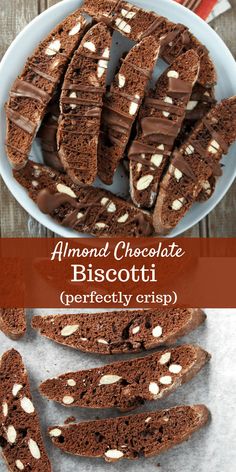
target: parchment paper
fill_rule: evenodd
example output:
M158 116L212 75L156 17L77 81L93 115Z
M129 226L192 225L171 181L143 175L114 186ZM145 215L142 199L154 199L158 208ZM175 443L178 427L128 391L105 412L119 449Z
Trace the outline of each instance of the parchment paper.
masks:
M165 472L236 472L236 343L235 339L236 327L236 309L231 310L206 310L208 317L206 324L180 341L198 343L212 354L212 361L188 384L183 386L165 400L148 403L137 411L153 410L183 404L205 403L210 409L212 414L212 419L209 425L194 435L188 442L184 443L165 453L150 459L141 459L137 461L129 461L125 460L112 464L106 463L101 459L91 459L75 457L62 453L46 439L47 449L52 461L54 472L105 472L120 472L124 470L128 472L152 472L156 471ZM0 333L0 355L5 351L13 346L20 352L23 357L30 376L33 397L35 405L40 414L42 427L46 438L46 429L48 425L62 424L70 416L75 416L78 421L119 415L119 412L67 408L42 398L36 389L41 381L65 372L94 367L120 359L124 359L131 356L100 356L88 354L58 345L40 336L29 325L27 335L23 340L15 342L10 340ZM53 314L53 310L28 310L27 314L29 323L33 314ZM0 472L7 472L6 466L0 458ZM54 310L62 313L67 310Z

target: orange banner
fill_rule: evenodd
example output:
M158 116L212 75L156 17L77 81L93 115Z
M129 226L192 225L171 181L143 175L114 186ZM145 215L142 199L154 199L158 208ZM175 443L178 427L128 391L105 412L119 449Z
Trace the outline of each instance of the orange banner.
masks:
M179 238L175 240L151 238L131 239L42 239L0 239L0 258L1 264L0 279L0 307L52 308L139 308L163 306L223 308L236 307L235 273L236 269L236 245L234 239L195 239Z

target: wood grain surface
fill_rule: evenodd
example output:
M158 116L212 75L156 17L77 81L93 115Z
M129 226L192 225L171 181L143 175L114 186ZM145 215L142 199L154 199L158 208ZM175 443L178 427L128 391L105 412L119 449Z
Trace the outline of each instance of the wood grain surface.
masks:
M0 27L0 58L1 58L14 38L23 28L29 22L42 11L58 2L58 0L1 0ZM56 236L27 214L10 193L1 179L0 184L0 233L1 237L25 237ZM184 236L199 237L236 237L236 181L225 197L212 213L184 235ZM236 0L231 0L232 9L219 17L210 24L223 39L236 58L236 43L235 39L236 17Z

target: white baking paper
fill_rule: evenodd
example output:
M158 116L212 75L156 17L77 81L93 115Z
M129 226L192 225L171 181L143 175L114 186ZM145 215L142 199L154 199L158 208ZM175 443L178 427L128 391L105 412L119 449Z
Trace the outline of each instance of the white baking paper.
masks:
M50 439L46 440L48 452L51 458L54 472L119 472L123 471L130 472L192 472L236 472L236 344L235 340L236 326L236 309L231 310L206 310L208 318L206 323L190 335L180 341L198 343L212 354L212 361L190 383L183 386L165 400L148 403L137 411L152 410L173 406L177 404L205 403L212 412L212 420L205 428L198 432L188 441L161 455L148 459L143 458L136 461L129 461L125 460L112 464L106 463L101 459L80 458L65 454L52 445ZM37 388L41 381L68 371L74 371L99 366L113 361L130 357L129 355L121 356L100 356L87 354L59 345L40 336L29 327L25 338L16 342L10 340L0 333L0 355L5 351L14 346L22 355L29 373L34 401L41 418L42 427L46 436L47 426L61 424L70 416L75 416L78 421L118 415L120 413L109 410L104 411L69 408L44 399L38 393ZM53 309L28 311L28 325L33 314L45 314L53 313ZM7 468L0 458L0 472L7 472ZM59 312L63 313L65 310L55 310L55 313Z

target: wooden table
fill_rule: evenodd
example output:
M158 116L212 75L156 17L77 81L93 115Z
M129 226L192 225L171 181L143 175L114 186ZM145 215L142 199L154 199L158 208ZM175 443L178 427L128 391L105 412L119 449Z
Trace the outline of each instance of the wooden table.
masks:
M37 15L47 8L59 2L57 0L1 0L0 31L0 58L2 56L14 38L23 28L28 23ZM25 212L12 196L1 179L0 192L1 224L0 229L1 233L1 237L24 237L53 236L55 235L37 222ZM184 235L194 237L236 237L236 225L235 221L236 211L236 181L226 196L212 213ZM235 26L236 28L236 0L230 0L232 5L232 9L212 22L211 25L223 39L236 58Z

